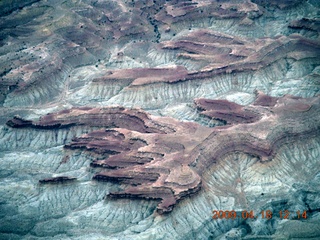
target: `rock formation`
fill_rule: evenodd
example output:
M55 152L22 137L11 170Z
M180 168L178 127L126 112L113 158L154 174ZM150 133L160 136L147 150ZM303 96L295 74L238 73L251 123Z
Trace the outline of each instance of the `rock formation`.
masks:
M179 200L197 192L201 189L202 177L204 171L228 154L234 152L243 152L257 157L262 161L271 161L281 146L297 139L315 137L319 134L320 97L307 99L290 96L274 99L260 92L255 103L246 107L224 100L197 99L195 103L197 110L207 117L214 118L226 122L226 126L211 128L207 128L195 123L187 123L179 122L169 118L154 118L139 110L129 110L122 108L81 108L68 110L46 115L36 122L15 118L8 121L7 125L17 128L28 127L52 129L53 130L74 125L86 124L91 126L112 128L112 130L107 129L97 130L75 138L64 147L70 149L82 149L104 156L112 155L102 160L94 160L90 166L111 169L95 174L93 178L97 180L119 182L129 185L123 191L111 193L108 195L115 198L127 197L153 199L160 199L161 203L156 207L159 213L169 212Z
M75 180L77 178L65 176L60 176L58 177L48 178L39 180L39 183L44 184L53 184L60 183L71 182Z
M273 239L312 238L318 237L320 200L319 187L320 172L319 161L320 148L319 131L320 77L319 4L318 0L241 0L237 1L217 0L152 1L102 0L47 1L43 0L2 0L0 7L0 239L194 239ZM236 219L212 219L212 210L234 211L238 214ZM245 211L254 213L256 218L244 219ZM274 214L271 220L261 215L268 210ZM291 214L287 220L282 213L287 210Z

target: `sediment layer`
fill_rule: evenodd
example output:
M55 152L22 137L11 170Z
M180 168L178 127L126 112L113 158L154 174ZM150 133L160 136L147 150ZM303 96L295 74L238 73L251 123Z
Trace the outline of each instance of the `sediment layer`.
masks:
M31 127L38 128L43 128L53 131L62 127L67 127L78 125L98 126L108 128L94 131L75 138L71 142L66 144L65 148L73 150L80 149L97 154L105 159L92 161L91 166L107 169L96 174L92 179L122 183L129 186L122 191L110 193L110 197L125 197L136 198L161 199L157 209L159 213L170 212L179 200L199 191L202 185L202 176L207 169L218 162L225 156L234 152L241 152L257 157L263 162L272 160L280 147L298 139L316 136L319 132L320 121L319 117L320 107L320 97L307 99L290 96L285 96L281 98L272 98L261 92L257 92L256 101L252 104L244 107L226 100L195 99L195 108L202 114L209 118L217 119L226 122L227 125L213 128L208 128L195 123L180 122L171 118L157 117L152 116L140 110L130 110L123 108L76 108L46 115L38 121L31 121L15 118L6 122L10 127L19 128Z

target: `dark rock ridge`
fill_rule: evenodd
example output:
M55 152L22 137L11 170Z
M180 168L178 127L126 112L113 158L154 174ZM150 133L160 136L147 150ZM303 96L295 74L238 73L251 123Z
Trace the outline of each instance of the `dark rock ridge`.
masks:
M314 31L319 32L320 32L320 20L319 18L315 19L303 18L302 19L291 21L289 25L290 28L305 29Z
M15 117L7 122L7 125L15 128L24 127L29 127L43 129L65 128L76 125L86 125L94 127L116 127L125 128L140 132L145 132L168 133L174 130L163 125L159 125L152 120L147 113L141 110L132 110L121 107L100 108L82 107L79 108L74 108L60 111L56 113L48 114L40 118L40 121L31 121L25 120L18 116Z
M8 125L15 128L31 127L49 129L53 131L61 127L68 127L72 125L86 125L113 128L93 131L75 138L69 143L64 146L69 149L80 149L97 154L105 159L92 161L91 166L105 169L95 175L93 179L97 180L118 182L128 185L123 191L110 193L109 197L118 198L127 197L134 198L157 199L161 200L157 208L158 213L170 212L178 201L191 194L198 192L202 186L202 176L208 167L214 165L223 157L234 152L243 152L257 157L263 162L272 160L279 147L297 139L319 135L320 117L320 97L306 99L287 95L280 98L269 97L261 92L257 92L256 102L245 107L223 100L195 99L195 106L198 111L210 118L216 118L224 120L229 125L212 128L207 128L196 123L182 122L169 118L152 116L140 110L131 110L123 108L76 108L46 115L38 121L29 121L17 118L8 121Z
M244 107L238 104L230 102L226 100L214 100L202 99L198 99L194 101L198 110L201 111L201 114L210 118L220 120L228 124L245 123L249 123L258 121L260 117L258 113L248 110Z
M39 183L44 184L55 184L62 183L71 182L77 179L78 178L73 177L63 176L59 176L57 177L47 178L39 180Z

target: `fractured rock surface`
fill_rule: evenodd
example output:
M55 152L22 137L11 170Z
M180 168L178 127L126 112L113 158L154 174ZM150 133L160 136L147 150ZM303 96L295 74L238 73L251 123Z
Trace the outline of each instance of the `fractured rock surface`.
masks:
M0 2L0 216L0 239L242 239L316 239L319 235L320 202L319 187L320 172L319 107L320 80L319 2L314 0L301 1L293 0L267 1L260 0L220 1L191 0L187 1L112 0L82 1L4 0ZM212 219L212 210L235 210L240 217L236 219ZM244 210L255 211L256 219L242 219L241 214ZM273 211L273 218L269 220L258 214L267 210ZM289 219L282 219L278 213L287 210L291 213ZM306 212L307 219L297 219L297 211Z

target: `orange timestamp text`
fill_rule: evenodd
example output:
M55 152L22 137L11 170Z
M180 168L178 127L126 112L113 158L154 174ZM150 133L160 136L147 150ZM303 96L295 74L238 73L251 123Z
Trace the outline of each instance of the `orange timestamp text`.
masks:
M247 219L255 219L259 217L269 220L273 218L275 216L281 219L307 219L307 211L302 211L290 212L289 210L285 210L281 211L275 213L270 210L264 210L256 214L253 210L248 211L248 210L239 211L231 210L230 211L226 210L213 210L212 213L213 214L212 219L240 219L238 218Z

